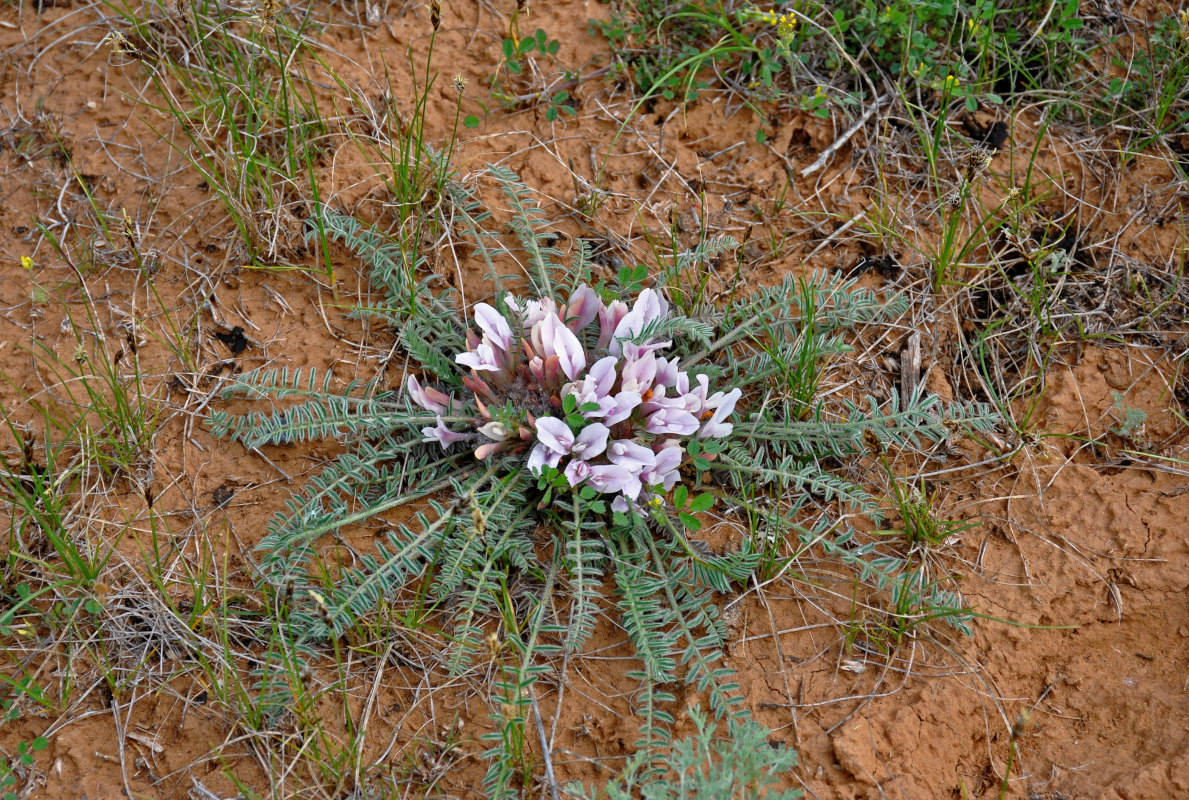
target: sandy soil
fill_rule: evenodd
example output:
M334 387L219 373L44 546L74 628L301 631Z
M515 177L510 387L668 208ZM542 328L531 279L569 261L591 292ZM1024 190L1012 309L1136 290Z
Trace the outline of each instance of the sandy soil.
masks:
M112 643L102 664L82 645L38 661L31 642L6 641L5 674L36 666L43 685L72 688L64 709L22 704L20 719L0 729L4 749L49 730L49 747L18 774L23 798L294 796L321 777L296 771L301 741L266 752L200 670L151 634L152 603L137 595L136 568L158 544L212 577L210 590L237 591L245 630L260 604L252 593L249 553L287 494L336 451L334 444L266 448L258 455L210 436L200 421L220 375L263 365L333 369L338 384L381 375L395 387L403 374L390 332L348 315L375 294L348 252L332 251L337 285L304 273L244 268L245 255L208 185L168 142L182 140L171 119L155 111L146 65L105 45L110 9L65 2L0 6L0 374L0 400L22 423L33 419L26 397L64 407L69 390L29 350L37 343L71 364L83 329L85 346L137 352L159 422L134 474L94 479L86 538L115 550L99 594L112 622L93 634ZM1036 435L1002 443L1010 459L968 440L939 461L921 465L949 517L978 523L932 554L938 575L953 575L980 618L970 639L932 628L890 650L867 630L847 628L847 592L823 604L783 581L722 600L734 631L726 663L736 670L754 716L802 756L790 783L816 798L998 798L1014 726L1018 734L1008 798L1168 798L1189 796L1189 485L1186 407L1184 296L1179 294L1155 328L1062 345L1045 371L1037 402L1018 401ZM917 155L895 126L870 126L813 176L797 177L847 125L786 110L764 122L770 139L756 143L756 114L713 92L684 111L660 102L641 109L619 135L631 98L617 83L590 79L572 88L578 115L549 122L540 103L500 109L485 89L508 21L485 3L449 3L436 50L441 75L430 96L429 139L440 141L454 117L454 71L469 80L462 112L481 115L480 127L461 130L456 164L463 175L497 163L516 169L547 206L566 249L580 236L598 243L606 266L649 257L645 233L695 242L701 226L749 240L738 256L749 283L772 283L791 271L850 269L888 250L863 224L837 233L840 222L865 212L901 232L896 268L869 272L868 285L920 297L926 386L946 399L986 400L954 344L971 327L956 299L921 289L938 226L918 201ZM1184 280L1186 190L1163 153L1151 150L1122 165L1091 133L1051 126L1041 133L1036 108L979 112L979 123L1004 120L1011 134L977 192L993 205L1031 157L1052 188L1042 208L1049 218L1077 222L1087 285L1103 284L1106 323L1138 318L1143 303L1110 281L1162 269ZM425 653L394 643L348 676L349 712L367 727L358 751L408 780L409 795L476 797L492 705L481 674L441 686ZM553 761L561 779L605 780L614 758L628 752L638 724L626 716L630 661L622 632L608 625L540 700L544 719L555 720ZM427 44L425 9L392 5L374 21L334 6L317 12L334 23L321 37L333 69L376 99L385 62L395 70L397 93L408 89L403 47L421 64ZM386 222L385 185L350 142L336 139L317 165L328 201L365 219ZM585 22L608 11L590 0L535 2L529 22L562 41L561 60L583 74L599 69L606 45ZM442 248L430 267L474 302L490 291L483 263L463 248ZM906 330L890 330L857 364L875 393L893 391ZM868 165L884 149L902 164L889 204L875 206ZM134 229L121 251L102 243L89 195L114 226L126 208ZM278 231L278 259L315 266L295 223ZM344 707L330 698L311 709L331 740L343 741ZM610 197L594 217L579 212L604 157ZM342 126L364 125L370 112L339 97ZM1147 412L1141 430L1118 435L1122 406ZM237 355L220 338L238 325L249 345ZM70 243L73 266L52 249L46 232ZM366 773L336 796L365 797ZM154 264L153 292L136 266L138 256ZM85 318L86 297L99 309L96 321ZM175 601L196 602L179 581ZM508 93L536 91L530 77Z

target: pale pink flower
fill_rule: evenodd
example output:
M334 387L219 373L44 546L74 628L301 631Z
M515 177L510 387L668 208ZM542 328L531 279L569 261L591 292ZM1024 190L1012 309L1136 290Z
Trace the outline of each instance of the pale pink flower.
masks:
M476 323L493 345L497 346L506 353L511 351L513 340L511 329L506 319L493 307L485 303L478 303L474 309Z
M556 468L563 456L570 455L579 460L590 460L605 451L609 430L605 425L598 423L589 424L576 436L566 423L553 417L541 417L536 420L537 442L530 454L528 465L531 472L539 473L544 465Z
M645 470L654 466L656 458L651 449L626 439L613 441L607 451L607 458L614 464L625 467L638 476Z
M622 342L638 337L667 315L668 305L661 294L652 289L646 289L641 291L631 311L623 317L616 326L610 342L609 349L612 354L618 355L622 347Z
M473 350L456 355L456 362L462 365L470 367L478 371L499 371L503 368L498 361L494 348L486 341L482 341Z
M597 404L600 408L582 413L588 419L605 416L608 412L616 408L616 403L609 393L616 379L615 366L617 359L609 355L592 365L582 380L569 383L562 388L562 397L574 395L579 407L592 403Z
M657 361L654 353L649 352L641 357L633 344L626 344L624 351L625 361L620 371L621 387L622 391L631 391L643 395L651 387L657 371Z
M423 442L430 442L437 441L445 451L453 443L470 438L467 434L455 432L446 427L439 414L436 426L422 428L421 431L424 436Z
M570 380L575 380L586 365L586 357L580 342L574 333L563 325L556 313L549 313L533 328L531 336L534 349L539 356L558 356L561 369Z
M529 331L550 313L556 313L556 305L552 299L548 298L528 300L522 303L514 298L506 297L504 301L512 312L519 315L522 331Z
M743 391L738 387L727 393L718 392L707 400L706 407L715 409L711 418L703 424L696 438L702 438L706 437L717 438L728 436L733 431L733 425L724 421L732 412Z
M614 407L608 410L604 418L604 424L613 425L629 418L636 407L641 404L642 400L640 393L630 391L621 391L614 396Z
M633 500L638 497L642 489L642 484L637 474L625 467L617 465L593 465L585 482L598 491L607 494L621 492L626 497Z
M588 462L578 459L572 459L563 473L571 487L576 487L588 478L591 473L591 466Z
M601 299L595 290L584 284L574 291L564 313L564 322L572 330L576 332L585 328L592 322L599 313L602 307Z
M683 451L679 444L674 443L663 447L656 453L653 465L645 469L641 474L642 481L648 485L662 484L666 492L670 491L680 479L679 469L683 458Z
M421 387L415 375L409 375L407 381L407 391L414 402L425 410L438 414L447 413L453 401L449 396L431 387Z
M628 314L629 308L624 302L616 300L597 311L600 324L600 335L597 346L598 351L604 349L611 345L614 333L621 320ZM612 350L615 355L619 355L619 347Z
M699 429L698 419L688 412L682 409L664 408L662 407L651 413L647 419L645 429L649 432L655 434L668 434L684 436L690 435Z

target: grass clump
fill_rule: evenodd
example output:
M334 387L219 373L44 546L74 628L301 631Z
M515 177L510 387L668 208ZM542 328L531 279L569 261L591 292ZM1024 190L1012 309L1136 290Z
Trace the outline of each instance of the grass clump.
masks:
M317 82L310 78L310 62L317 60L311 36L318 29L310 11L294 18L280 1L266 0L252 13L218 3L199 0L168 6L155 0L139 7L115 0L108 3L114 15L109 42L117 63L142 68L155 92L142 100L154 129L194 168L232 221L248 262L257 265L287 264L300 259L303 250L302 231L312 203L320 198L317 167L328 141L329 126L320 102ZM173 126L159 127L164 116ZM323 264L333 282L331 266Z
M1097 103L1101 123L1108 122L1142 132L1132 147L1137 151L1165 133L1184 132L1189 124L1189 13L1182 10L1179 15L1169 15L1160 19L1148 29L1133 37L1132 53L1116 52L1111 58L1112 75L1104 93Z

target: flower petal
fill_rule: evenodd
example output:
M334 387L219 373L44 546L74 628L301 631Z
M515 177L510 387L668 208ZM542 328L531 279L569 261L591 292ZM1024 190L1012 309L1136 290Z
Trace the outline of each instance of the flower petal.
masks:
M579 434L572 447L571 452L577 459L588 460L595 457L604 452L607 446L607 442L610 431L603 423L593 423L586 426Z
M668 408L660 408L652 413L647 420L645 428L648 432L656 434L670 434L682 436L689 436L699 429L699 420L687 411Z
M565 469L564 474L571 487L576 487L584 481L590 476L591 468L587 462L579 459L573 459Z
M479 303L474 308L475 319L476 323L492 342L500 347L503 351L507 352L511 349L512 341L512 331L506 319L493 307L485 303Z
M702 425L696 438L702 438L706 437L719 438L729 435L733 430L733 424L724 422L734 410L736 404L743 391L737 387L727 394L717 393L708 400L706 404L709 408L717 405L711 418Z
M425 410L438 414L447 413L447 406L430 396L427 392L420 384L415 375L409 375L406 384L408 393L413 401Z
M614 398L615 403L614 410L608 412L603 420L605 425L612 425L627 419L631 416L634 409L641 404L642 399L640 394L630 391L621 391Z
M496 360L495 352L490 343L485 341L480 343L471 351L456 355L456 363L470 367L478 371L500 371L501 367Z
M531 451L527 462L527 466L531 473L539 476L546 461L548 450L544 443L538 442Z
M422 441L427 443L435 441L439 442L444 450L448 449L451 444L470 438L467 434L455 432L446 427L439 414L436 426L422 428L421 431L425 437Z
M584 284L575 290L565 311L565 323L573 331L581 330L588 326L599 313L602 307L601 299L596 291Z
M561 420L547 416L536 419L536 428L538 440L542 443L553 453L559 455L564 455L569 453L574 443L574 435L570 428Z
M651 468L655 463L656 458L654 452L649 448L626 439L613 441L608 449L607 458L614 464L626 467L634 473L639 474L645 470Z

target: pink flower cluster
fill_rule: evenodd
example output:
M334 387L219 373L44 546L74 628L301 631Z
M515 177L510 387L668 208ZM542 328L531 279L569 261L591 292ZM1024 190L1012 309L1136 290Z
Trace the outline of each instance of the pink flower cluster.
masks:
M598 492L616 495L611 508L622 511L655 500L657 491L668 491L680 480L679 469L685 458L682 438L718 438L728 436L734 427L728 422L742 391L710 393L707 376L698 374L693 381L678 365L679 358L667 359L657 353L672 344L653 335L668 314L668 303L656 290L643 290L632 307L618 300L605 304L593 289L581 285L563 308L549 299L521 301L506 298L507 316L486 303L475 306L475 320L483 336L468 331L468 350L456 356L456 362L471 369L463 383L473 394L477 416L473 433L455 432L440 417L463 406L447 395L408 378L408 391L414 402L438 416L436 426L422 429L426 442L439 442L444 449L464 440L477 444L474 455L482 460L498 452L527 452L527 467L538 476L547 466L561 471L572 488L591 487ZM584 343L595 337L589 327L598 319L598 337L591 354L606 354L590 363Z

